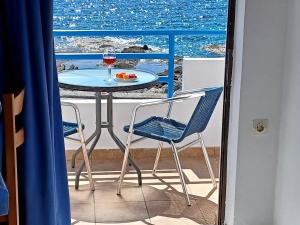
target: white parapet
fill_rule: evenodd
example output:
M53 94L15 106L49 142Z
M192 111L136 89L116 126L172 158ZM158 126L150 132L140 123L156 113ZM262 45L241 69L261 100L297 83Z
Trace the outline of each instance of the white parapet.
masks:
M225 60L224 58L184 58L183 63L183 84L182 88L185 90L197 88L219 86L223 86L224 82ZM222 112L223 96L221 96L207 128L203 134L206 142L207 146L220 146L221 140L222 118ZM187 109L192 110L192 107L186 107Z
M184 58L183 63L183 89L217 86L222 86L224 78L224 58L219 59L217 58L212 59L202 58ZM126 139L126 133L122 131L122 127L130 122L131 113L134 106L146 100L133 100L124 99L120 100L114 100L114 126L115 132L124 143ZM222 118L222 99L220 99L213 116L204 135L207 146L220 146ZM80 110L82 121L85 125L85 134L86 138L91 135L95 127L95 104L94 100L81 100L75 99L71 101L76 103ZM192 111L194 105L192 101L185 104L180 103L175 107L173 116L180 121L185 122L189 117ZM137 117L137 121L140 121L152 115L164 115L166 112L166 107L159 106L155 106L140 112ZM118 148L110 138L108 132L104 130L98 144L97 144L96 149L113 149ZM137 144L131 147L146 148L153 148L157 147L157 142L148 140ZM75 119L73 113L70 109L63 108L63 118L67 121L71 121ZM106 102L103 100L102 107L102 119L106 120ZM66 149L75 149L78 145L68 141L66 141Z

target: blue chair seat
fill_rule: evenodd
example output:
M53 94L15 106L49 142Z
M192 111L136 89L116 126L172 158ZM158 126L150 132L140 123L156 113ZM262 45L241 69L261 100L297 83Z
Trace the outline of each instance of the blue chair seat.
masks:
M78 132L78 125L77 123L67 122L63 121L63 125L64 137L66 137L70 135L74 134ZM82 125L82 129L84 129L84 125Z
M182 135L186 127L186 125L177 121L170 119L159 117L154 116L149 118L148 119L134 125L134 134L137 135L150 138L153 139L170 143L172 141L176 143L180 142L181 140ZM129 125L128 125L123 128L125 132L129 132Z
M8 195L8 191L6 187L0 172L0 216L5 215L9 214L8 213L8 200L9 196Z

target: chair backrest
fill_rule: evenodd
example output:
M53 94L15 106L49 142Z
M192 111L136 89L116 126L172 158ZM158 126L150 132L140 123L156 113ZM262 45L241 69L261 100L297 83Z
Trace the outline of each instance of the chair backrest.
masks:
M7 216L0 216L0 223L5 222L9 225L18 225L19 223L18 184L17 153L17 148L24 143L24 129L20 127L17 131L16 122L16 117L21 113L23 108L24 94L24 88L17 96L13 93L4 94L3 101L4 128L5 144L6 171L5 178L6 183L9 194L9 210Z
M200 133L205 130L206 127L209 121L217 103L221 94L223 90L223 87L215 87L211 88L205 88L200 91L206 92L205 93L205 95L201 97L195 108L195 109L180 139L182 140L186 137L192 134L196 133Z

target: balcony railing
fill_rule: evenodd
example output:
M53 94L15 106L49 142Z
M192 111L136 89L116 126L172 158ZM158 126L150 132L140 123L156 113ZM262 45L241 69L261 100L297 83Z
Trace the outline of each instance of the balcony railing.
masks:
M157 30L139 31L135 30L131 31L117 30L119 31L97 30L55 30L53 34L57 37L88 37L111 36L168 36L168 53L116 53L118 59L168 59L168 76L159 76L159 82L168 84L168 92L167 94L169 98L173 95L174 81L174 70L175 48L175 36L202 36L225 35L227 31L212 31L190 30ZM103 55L102 53L56 53L56 59L61 60L70 60L74 59L87 60L97 60L102 59Z

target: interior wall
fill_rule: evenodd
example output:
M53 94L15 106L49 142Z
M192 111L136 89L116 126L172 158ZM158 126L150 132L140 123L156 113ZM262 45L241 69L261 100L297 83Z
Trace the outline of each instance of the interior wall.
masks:
M243 13L244 17L237 17L236 30L234 77L232 91L236 94L240 93L239 99L232 99L231 112L231 123L229 145L229 159L235 165L229 165L228 174L228 183L226 209L226 221L228 225L264 225L273 223L273 214L276 170L277 162L280 109L282 88L281 84L283 68L285 34L287 2L279 0L237 0L238 16ZM262 135L256 135L253 130L253 119L259 119L264 118L269 119L268 132Z
M300 200L300 196L299 192L300 188L300 178L299 174L300 168L300 134L299 130L300 126L300 121L299 117L300 113L300 87L300 65L299 61L300 57L300 46L299 48L300 32L299 24L300 18L300 0L288 0L288 22L286 34L285 69L284 70L282 84L283 84L282 105L282 111L280 129L279 147L278 158L277 177L275 197L274 223L275 225L296 224L300 224L299 204Z

